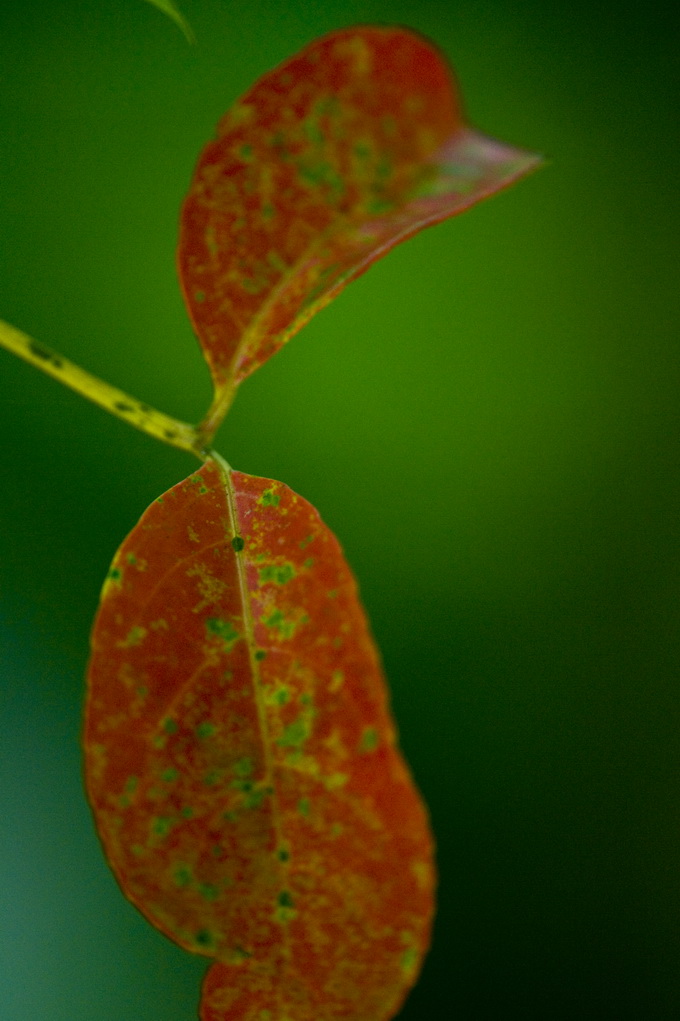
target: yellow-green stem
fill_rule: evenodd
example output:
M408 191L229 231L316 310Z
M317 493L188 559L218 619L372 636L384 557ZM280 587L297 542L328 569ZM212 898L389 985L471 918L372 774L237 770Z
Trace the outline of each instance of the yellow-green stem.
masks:
M211 404L205 416L196 428L196 433L201 449L206 450L211 445L216 432L222 422L234 399L236 388L231 382L221 386L215 393Z
M119 418L143 432L165 443L194 454L201 460L205 459L206 451L202 436L195 427L165 414L132 397L92 375L6 322L0 320L0 345Z

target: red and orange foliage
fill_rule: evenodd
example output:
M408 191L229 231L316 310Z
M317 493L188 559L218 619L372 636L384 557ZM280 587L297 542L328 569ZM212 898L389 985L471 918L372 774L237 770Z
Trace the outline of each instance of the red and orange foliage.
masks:
M199 432L206 449L204 467L154 502L122 545L107 578L93 632L84 736L87 788L105 853L124 893L154 925L183 947L214 959L202 988L202 1021L386 1021L394 1015L417 976L429 941L434 901L433 844L424 807L398 748L383 674L350 571L335 538L309 504L282 484L233 471L208 449L238 385L350 281L400 240L473 204L536 166L539 158L487 138L466 125L451 74L440 53L422 38L403 29L366 27L341 31L317 41L256 83L226 116L199 161L181 217L179 268L185 299L213 378L215 398Z
M425 812L396 744L382 672L351 574L336 540L308 503L281 484L235 472L213 459L151 506L115 556L94 630L86 730L88 791L109 861L125 893L159 929L188 949L222 961L206 979L205 1018L283 1018L304 1021L325 1017L390 1018L414 976L429 939L433 888L432 845Z
M275 352L346 285L397 244L427 226L451 217L516 180L539 164L538 156L488 138L466 124L457 87L443 55L422 37L400 28L369 27L340 31L320 39L259 80L220 121L217 140L206 146L199 160L181 216L178 262L184 298L214 380L218 408L227 406L235 387Z

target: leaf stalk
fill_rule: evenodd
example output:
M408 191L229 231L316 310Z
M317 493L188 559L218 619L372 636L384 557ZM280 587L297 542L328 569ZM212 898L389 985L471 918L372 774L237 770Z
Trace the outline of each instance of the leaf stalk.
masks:
M235 385L223 386L216 390L211 404L204 417L195 429L198 441L202 450L207 451L211 444L216 433L233 402L236 390Z

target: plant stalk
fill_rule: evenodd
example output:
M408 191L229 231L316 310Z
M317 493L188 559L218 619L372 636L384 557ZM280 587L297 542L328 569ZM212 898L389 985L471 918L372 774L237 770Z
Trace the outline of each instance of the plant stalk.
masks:
M94 376L9 324L0 319L0 345L112 414L143 432L165 443L195 455L203 462L206 455L203 439L195 427L165 414L134 398Z
M216 390L211 404L206 414L195 430L199 445L202 450L207 451L211 445L216 432L223 420L233 401L236 389L233 384L228 385L224 384Z

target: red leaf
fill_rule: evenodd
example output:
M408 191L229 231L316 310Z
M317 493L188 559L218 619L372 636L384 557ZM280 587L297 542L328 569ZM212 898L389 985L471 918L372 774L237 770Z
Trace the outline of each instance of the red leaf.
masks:
M429 939L433 902L432 844L425 811L396 744L383 677L353 579L336 539L307 502L279 483L229 471L223 463L210 459L201 470L169 491L149 508L117 553L105 586L93 633L85 727L86 783L106 855L126 895L152 923L186 949L216 958L203 989L202 1016L206 1021L234 1021L347 1019L378 1021L392 1017L416 976Z
M234 387L275 352L350 281L393 246L425 227L449 217L505 186L538 165L540 158L483 136L465 124L455 83L443 56L428 41L405 29L366 27L338 31L315 42L258 81L219 123L217 139L202 152L182 213L178 258L180 278L189 312L213 376L217 404L226 408Z

